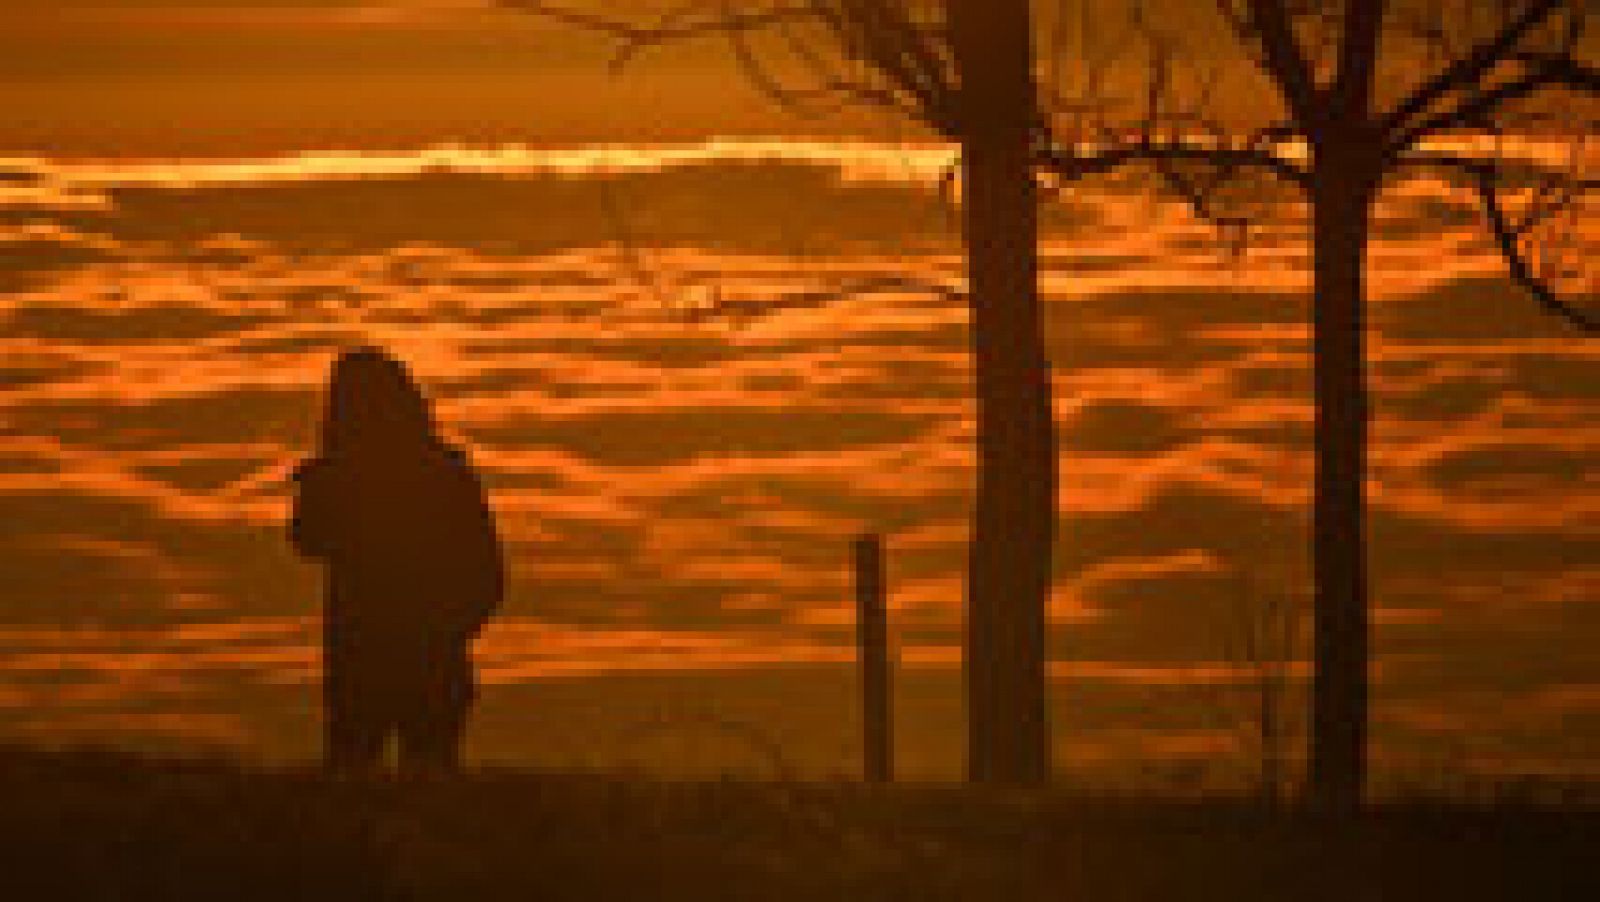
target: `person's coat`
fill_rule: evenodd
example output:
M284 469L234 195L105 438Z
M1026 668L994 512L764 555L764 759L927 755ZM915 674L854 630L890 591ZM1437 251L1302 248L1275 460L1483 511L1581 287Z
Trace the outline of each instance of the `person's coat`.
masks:
M322 561L328 572L328 616L331 629L462 642L476 633L500 603L504 587L503 562L491 512L482 485L461 451L441 443L428 444L377 460L346 460L321 456L306 463L296 472L297 501L291 525L291 540L302 554Z

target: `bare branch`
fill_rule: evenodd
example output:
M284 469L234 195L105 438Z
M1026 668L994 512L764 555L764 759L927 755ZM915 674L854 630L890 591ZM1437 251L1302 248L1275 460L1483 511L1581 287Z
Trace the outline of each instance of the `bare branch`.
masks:
M792 292L773 298L737 300L720 297L711 306L695 311L696 318L726 316L763 317L790 310L815 308L868 295L902 293L930 295L956 303L965 303L968 296L963 288L945 282L901 274L890 274L855 280L833 288Z
M1491 158L1471 158L1453 154L1434 152L1413 154L1406 162L1410 165L1445 170L1463 176L1478 198L1491 235L1513 281L1529 293L1546 310L1586 332L1600 333L1600 317L1583 309L1565 297L1547 274L1541 272L1526 246L1534 229L1569 210L1581 195L1600 192L1600 180L1569 180L1555 174L1546 174L1535 191L1528 209L1520 218L1512 214L1501 193L1506 176L1502 162Z
M1475 93L1456 107L1419 122L1413 127L1393 136L1387 143L1386 150L1392 157L1416 147L1431 137L1445 133L1473 130L1491 132L1496 130L1495 118L1511 105L1535 95L1549 87L1550 81L1546 76L1537 73L1523 76Z
M1600 95L1600 67L1581 62L1570 54L1527 53L1519 55L1519 59L1534 65L1550 84L1591 95Z
M1530 4L1524 12L1507 23L1498 33L1457 58L1443 70L1412 93L1384 118L1381 131L1386 135L1397 135L1404 131L1415 131L1416 119L1425 115L1449 95L1478 88L1494 69L1511 59L1523 39L1549 20L1570 0L1530 0Z
M1324 98L1316 80L1314 71L1296 35L1289 7L1283 0L1246 0L1247 12L1236 19L1243 27L1242 36L1256 44L1262 52L1261 59L1268 73L1279 87L1292 110L1303 120L1311 120L1317 117Z
M703 8L697 3L674 11L652 25L593 12L563 3L554 3L543 0L496 0L502 7L532 14L550 21L611 38L618 43L618 55L613 62L614 66L624 64L645 49L680 41L727 35L731 32L754 32L813 16L813 4L801 0L742 10L733 10L731 15L720 9L713 15L691 15Z
M1255 147L1218 147L1177 138L1169 140L1139 140L1098 150L1081 150L1052 147L1040 150L1040 162L1059 177L1070 180L1106 174L1131 165L1185 163L1210 165L1233 174L1252 169L1265 172L1300 187L1309 187L1309 172L1283 154Z

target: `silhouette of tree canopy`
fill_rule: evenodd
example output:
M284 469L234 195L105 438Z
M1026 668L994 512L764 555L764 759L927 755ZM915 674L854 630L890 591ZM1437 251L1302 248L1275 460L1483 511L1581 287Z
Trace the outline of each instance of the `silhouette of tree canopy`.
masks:
M1163 25L1161 5L1140 0L1034 2L1039 13L1037 164L1055 178L1075 180L1133 165L1150 166L1203 218L1224 228L1243 228L1250 220L1220 210L1217 196L1242 176L1264 173L1302 187L1310 185L1309 138L1358 106L1365 106L1367 129L1389 174L1418 168L1461 178L1478 194L1486 224L1506 260L1509 275L1552 312L1588 330L1600 329L1600 317L1579 304L1592 285L1575 290L1561 278L1573 275L1532 246L1558 221L1571 216L1600 184L1590 173L1595 117L1528 105L1554 92L1594 98L1600 91L1600 68L1593 60L1593 20L1587 0L1211 0L1244 57L1273 83L1283 103L1282 115L1248 129L1210 113L1230 59L1213 66L1185 58L1181 32L1195 17L1183 15L1177 28ZM656 48L697 38L722 40L753 86L800 115L816 116L854 104L896 113L957 141L963 136L956 99L960 84L948 23L949 0L778 0L757 4L694 0L634 18L592 11L565 0L500 0L501 5L613 38L612 69L621 70ZM1575 138L1569 165L1514 166L1500 147L1474 153L1445 152L1437 139L1487 138L1499 141L1554 129ZM1130 51L1143 52L1145 84L1116 92L1117 66Z

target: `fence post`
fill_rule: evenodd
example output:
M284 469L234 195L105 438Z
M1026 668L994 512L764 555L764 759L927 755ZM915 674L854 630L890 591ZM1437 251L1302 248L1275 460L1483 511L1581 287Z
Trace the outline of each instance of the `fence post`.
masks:
M888 647L884 542L880 534L867 534L858 538L853 545L854 573L857 607L858 641L862 696L862 730L864 746L864 776L867 781L875 783L890 782L893 773L891 675Z

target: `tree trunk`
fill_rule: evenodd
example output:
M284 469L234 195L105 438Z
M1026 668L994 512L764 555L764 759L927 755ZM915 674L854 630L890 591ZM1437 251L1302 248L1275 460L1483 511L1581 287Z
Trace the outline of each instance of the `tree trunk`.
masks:
M1043 343L1037 281L1037 195L1031 160L1031 129L1035 107L1028 0L995 0L982 4L955 0L948 5L952 37L962 80L964 226L968 255L978 427L978 474L967 589L966 669L969 779L982 782L1033 783L1048 780L1051 762L1044 649L1056 511L1057 456L1051 398L1051 375Z
M1365 352L1365 261L1375 180L1365 177L1363 167L1346 164L1332 153L1319 160L1317 183L1313 186L1314 272L1313 348L1316 415L1316 467L1313 534L1314 608L1314 660L1309 775L1311 800L1324 810L1351 811L1360 806L1364 778L1368 713L1369 617L1367 591L1365 484L1369 415Z

